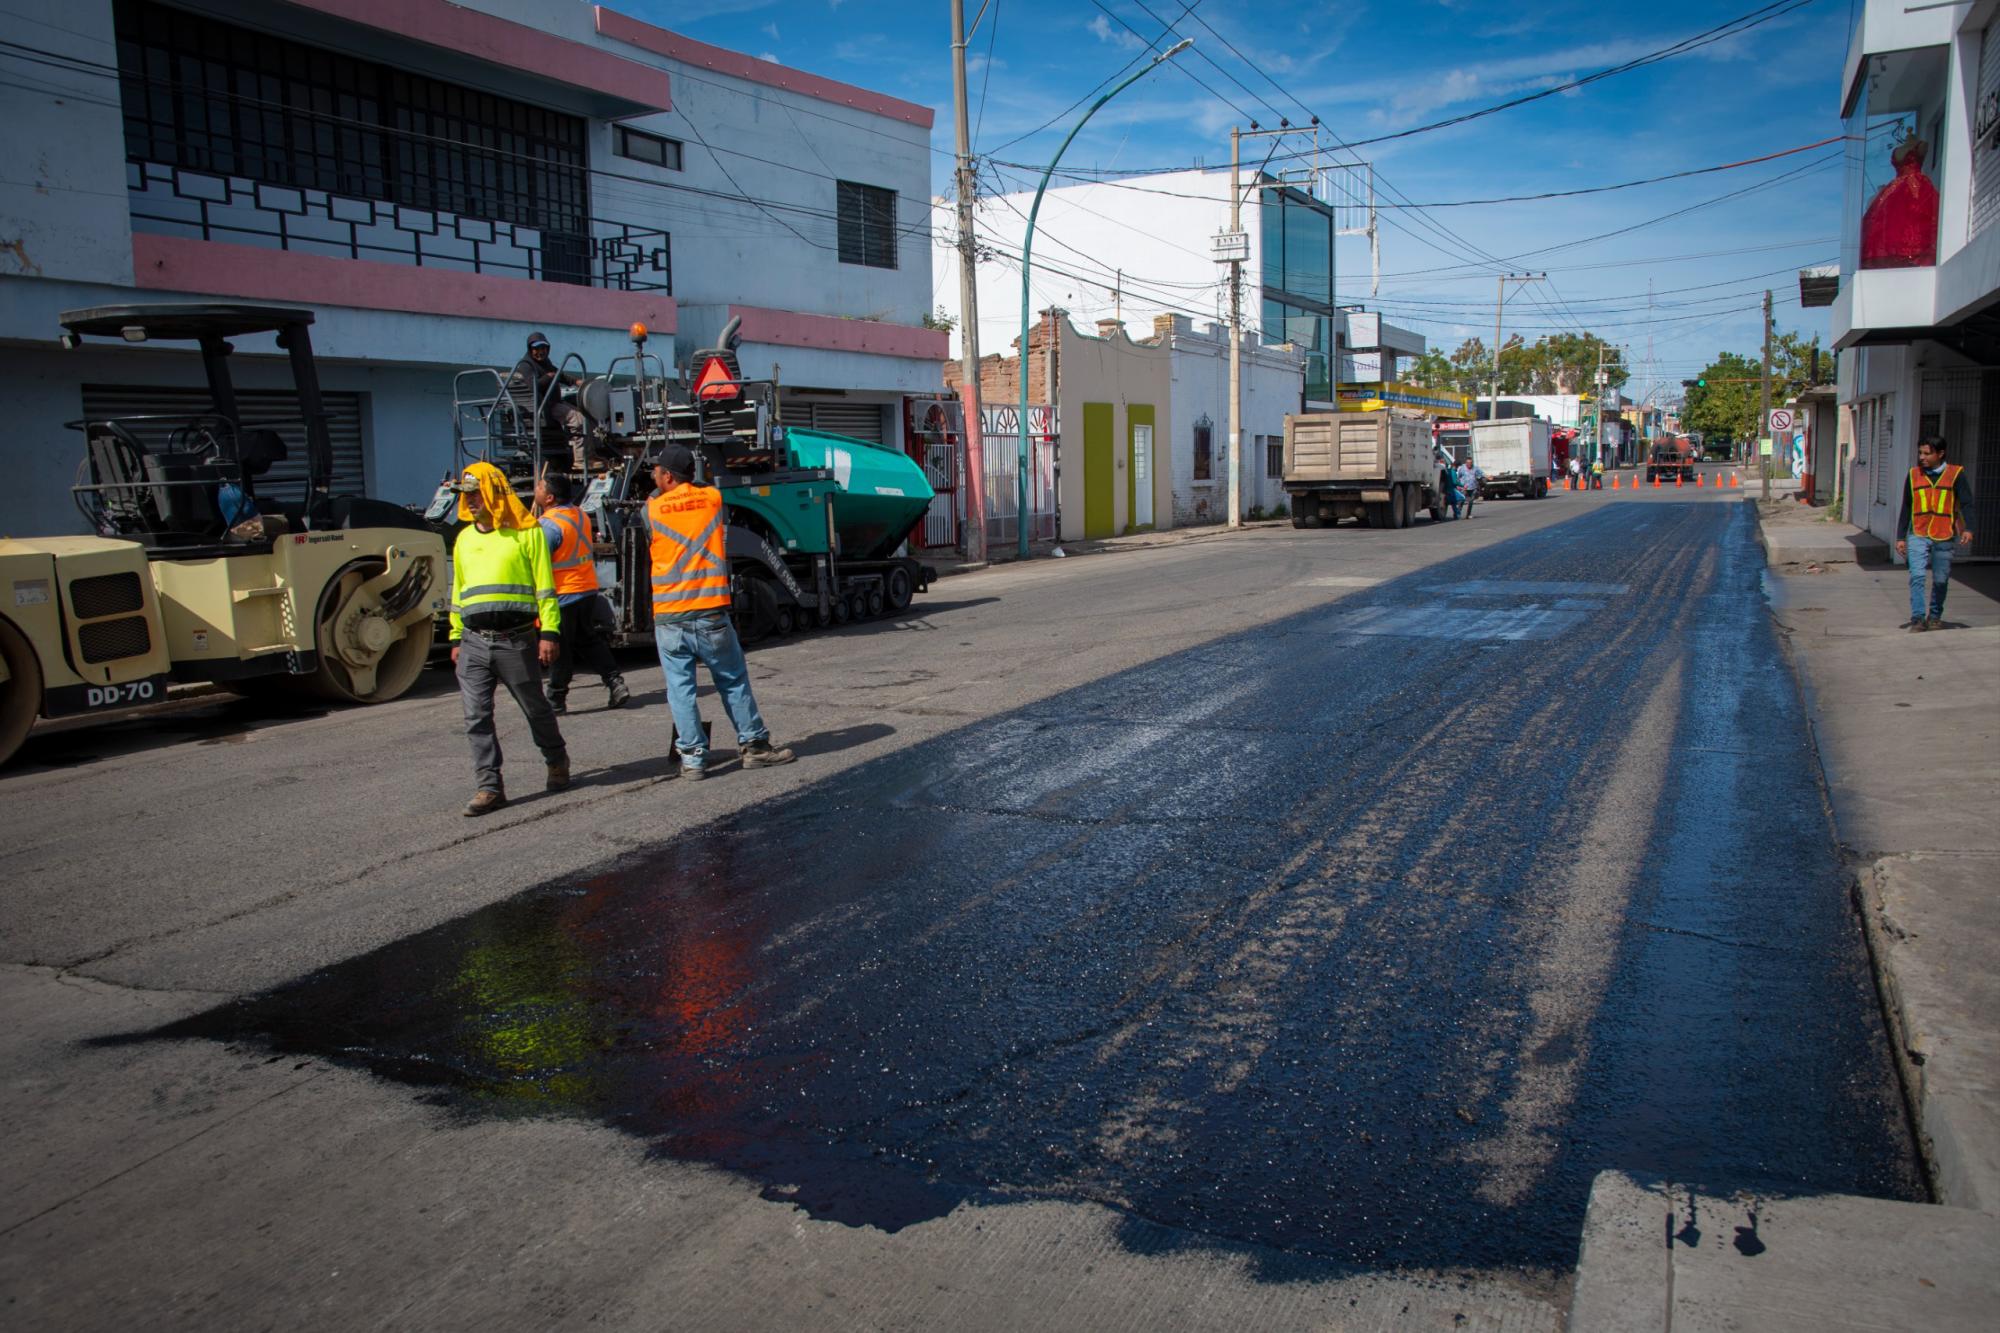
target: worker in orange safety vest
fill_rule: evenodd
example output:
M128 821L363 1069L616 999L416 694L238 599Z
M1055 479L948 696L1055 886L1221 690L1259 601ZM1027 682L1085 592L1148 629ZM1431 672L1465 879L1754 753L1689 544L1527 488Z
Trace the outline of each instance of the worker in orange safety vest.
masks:
M749 768L789 763L797 756L789 749L773 746L752 694L742 647L729 616L732 599L726 544L727 512L717 488L695 484L693 454L685 445L668 445L656 458L652 474L656 492L644 509L651 538L651 592L656 642L676 731L681 774L688 779L705 778L709 755L696 695L696 662L706 663L726 713L736 728L742 766Z
M1955 541L1969 547L1975 534L1964 526L1964 517L1970 498L1961 466L1947 462L1948 443L1942 436L1926 436L1918 442L1918 466L1910 469L1898 521L1896 553L1906 557L1910 583L1911 618L1907 626L1913 633L1944 628L1943 611ZM1925 595L1926 573L1931 581L1927 605Z
M574 481L565 473L545 471L535 487L535 509L550 550L557 599L561 609L561 637L557 659L548 676L548 697L555 714L567 713L567 694L578 662L599 676L608 690L607 709L621 708L632 698L604 633L612 611L600 594L591 520L574 501Z

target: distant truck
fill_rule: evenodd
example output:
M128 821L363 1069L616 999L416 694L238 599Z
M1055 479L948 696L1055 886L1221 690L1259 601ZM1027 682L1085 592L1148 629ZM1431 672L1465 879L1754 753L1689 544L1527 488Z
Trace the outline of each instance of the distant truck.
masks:
M1480 487L1480 499L1511 495L1523 498L1542 498L1548 494L1551 460L1551 423L1541 418L1520 417L1477 422L1472 425L1472 446L1474 463L1485 475Z
M1289 496L1294 528L1320 528L1350 517L1371 528L1410 527L1419 511L1428 511L1433 521L1442 520L1444 503L1430 425L1426 420L1387 410L1287 415L1285 422L1282 485Z

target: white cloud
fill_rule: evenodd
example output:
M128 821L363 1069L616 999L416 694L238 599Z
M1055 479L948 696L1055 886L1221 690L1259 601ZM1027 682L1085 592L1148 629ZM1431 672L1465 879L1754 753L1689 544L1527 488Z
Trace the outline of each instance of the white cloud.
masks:
M762 25L761 31L775 41L781 39L780 31L776 22L768 22Z
M1097 14L1086 26L1087 30L1100 40L1126 50L1136 49L1144 45L1140 39L1122 28L1116 28L1104 14Z
M781 64L779 57L773 52L768 52L759 53L758 59L775 64Z

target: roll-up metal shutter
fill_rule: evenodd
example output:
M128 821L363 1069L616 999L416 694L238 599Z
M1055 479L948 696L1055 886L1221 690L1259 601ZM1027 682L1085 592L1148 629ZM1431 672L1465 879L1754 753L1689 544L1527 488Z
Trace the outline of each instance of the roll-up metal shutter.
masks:
M876 403L822 402L792 400L781 402L780 419L785 426L820 430L879 445L885 444L885 405Z
M158 416L167 420L129 422L128 427L151 450L164 452L171 448L175 421L212 412L211 400L205 388L84 384L82 391L84 417L94 419ZM237 395L242 427L275 429L286 441L289 455L254 483L258 494L281 503L303 503L307 474L306 444L298 399L294 392L238 389ZM333 454L330 494L366 494L360 393L321 391Z

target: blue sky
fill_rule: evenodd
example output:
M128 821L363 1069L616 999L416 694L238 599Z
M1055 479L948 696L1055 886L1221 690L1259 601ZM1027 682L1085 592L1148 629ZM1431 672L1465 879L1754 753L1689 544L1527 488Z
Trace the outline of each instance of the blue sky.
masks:
M1045 163L1076 113L1032 134L1171 26L1197 48L1150 75L1101 112L1064 158L1064 166L1133 168L1227 161L1227 130L1247 114L1266 124L1313 114L1348 142L1415 127L1614 66L1758 9L1758 0L1609 6L1590 0L1540 0L1528 5L1468 0L1351 0L1244 7L1162 0L993 0L972 42L976 151L1011 163ZM1659 377L1676 383L1719 350L1756 351L1762 288L1775 288L1779 326L1825 335L1825 311L1799 311L1795 269L1836 256L1841 184L1837 144L1740 169L1580 198L1383 213L1383 290L1368 300L1366 241L1341 241L1339 291L1421 331L1447 351L1468 334L1491 338L1494 257L1550 277L1508 300L1509 329L1531 335L1581 325L1629 346L1636 370L1647 352L1647 281L1657 290L1650 327ZM1838 81L1852 16L1851 0L1813 0L1748 32L1663 62L1460 126L1355 149L1401 199L1423 204L1576 189L1755 158L1838 135ZM629 10L680 32L937 107L933 187L948 188L952 133L946 0L712 0L700 17L650 0ZM1791 173L1790 180L1607 240L1579 242Z

